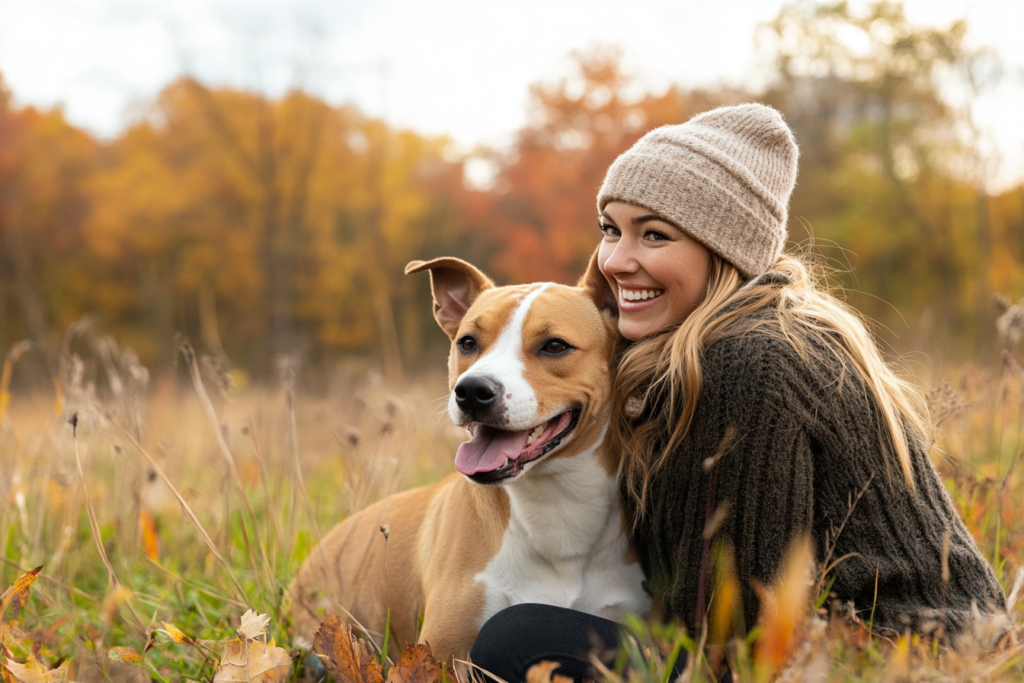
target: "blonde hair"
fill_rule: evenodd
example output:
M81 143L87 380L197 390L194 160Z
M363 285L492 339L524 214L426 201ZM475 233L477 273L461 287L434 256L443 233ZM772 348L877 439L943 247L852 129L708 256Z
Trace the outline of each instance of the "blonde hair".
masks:
M770 282L741 288L742 278L735 267L714 253L704 299L681 324L626 347L620 358L613 396L613 438L622 456L620 473L639 515L643 515L652 478L691 429L701 385L702 354L717 341L758 332L786 340L803 360L824 360L823 354L831 354L841 367L836 386L839 391L849 371L859 377L879 412L879 440L886 455L887 469L897 463L907 485L914 488L909 439L921 439L926 432L924 399L912 384L896 375L886 363L859 314L819 285L809 266L796 256L782 254L773 269L790 279L788 284ZM770 317L750 315L764 309L776 312ZM826 344L808 343L828 336ZM663 441L666 431L671 432L667 442Z

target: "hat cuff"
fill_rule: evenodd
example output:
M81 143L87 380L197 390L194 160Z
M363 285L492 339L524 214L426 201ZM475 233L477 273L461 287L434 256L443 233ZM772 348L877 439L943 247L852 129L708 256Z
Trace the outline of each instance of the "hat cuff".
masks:
M768 206L741 181L717 166L696 158L686 164L668 162L664 159L634 152L622 155L613 164L598 195L598 210L602 211L610 201L620 201L644 207L671 222L712 251L731 263L746 277L754 277L770 270L782 249L786 238L785 219L779 221Z

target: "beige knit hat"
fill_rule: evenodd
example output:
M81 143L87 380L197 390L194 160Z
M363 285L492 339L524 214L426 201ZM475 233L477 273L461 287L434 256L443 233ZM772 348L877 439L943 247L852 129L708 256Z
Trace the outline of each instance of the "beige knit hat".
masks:
M713 109L682 124L663 126L648 133L611 165L598 195L598 212L603 211L608 202L621 201L644 207L676 225L737 267L746 278L768 272L781 252L787 236L788 202L796 180L798 149L791 131L777 110L759 103Z

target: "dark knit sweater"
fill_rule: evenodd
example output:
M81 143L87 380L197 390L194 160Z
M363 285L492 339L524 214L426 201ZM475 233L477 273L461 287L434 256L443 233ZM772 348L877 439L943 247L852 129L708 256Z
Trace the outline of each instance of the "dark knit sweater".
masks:
M897 464L887 468L876 408L859 379L848 370L838 391L841 367L835 358L801 358L790 344L760 331L720 341L707 350L702 365L702 384L691 430L667 463L653 478L647 508L635 532L652 595L663 602L667 617L681 620L691 629L700 629L699 603L707 608L713 585L712 559L701 562L715 542L723 541L733 549L747 629L755 625L759 608L750 578L770 587L792 538L803 530L811 533L819 563L833 542L832 561L853 552L832 569L832 591L842 602L850 601L866 623L874 606L874 626L902 631L908 627L928 632L941 622L949 633L960 631L975 605L982 613L1005 611L1005 598L992 570L954 508L923 446L914 438L911 449L916 487L910 491ZM706 544L703 535L710 511L728 510L712 541ZM716 467L707 470L704 461L714 456L730 424L736 432ZM945 530L949 530L949 582L945 588L940 574ZM850 504L863 489L864 493L851 512ZM816 348L835 342L827 339Z

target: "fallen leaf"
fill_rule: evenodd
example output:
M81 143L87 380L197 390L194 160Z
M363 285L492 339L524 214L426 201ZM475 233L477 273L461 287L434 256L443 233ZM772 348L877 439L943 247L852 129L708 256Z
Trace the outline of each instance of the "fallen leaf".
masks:
M67 672L67 662L55 669L49 670L30 653L24 665L6 657L5 666L17 681L24 683L48 683L66 680Z
M232 639L226 644L220 664L213 679L214 683L256 682L261 683L277 683L284 680L291 671L291 659L286 650L276 646L258 641L247 643L240 639Z
M774 587L768 591L763 601L759 621L762 631L755 656L755 679L767 680L772 671L777 670L800 636L800 626L804 623L809 604L808 594L812 583L808 580L813 574L814 561L812 545L808 537L799 537L791 545L786 554L781 573Z
M313 652L321 656L325 666L332 676L342 683L363 683L362 670L359 657L354 648L351 628L342 622L338 615L329 612L313 637Z
M155 562L159 562L160 539L155 520L152 514L145 507L140 507L139 514L139 518L143 543L146 555Z
M388 683L439 683L441 679L441 666L433 656L428 645L416 644L405 648L398 660L389 672Z
M241 617L241 624L237 631L238 635L249 640L254 640L258 639L262 636L267 625L272 618L265 614L257 614L254 610L250 609Z
M195 640L187 636L179 629L174 625L167 622L161 622L164 627L164 630L176 643L196 646Z
M553 674L554 671L561 667L561 663L548 660L543 660L530 667L526 674L526 683L573 683L574 679L560 674Z
M44 566L40 565L17 578L12 586L6 590L0 598L0 616L4 615L9 605L12 609L12 619L17 619L21 610L27 602L29 595L29 589Z
M360 640L353 637L352 642L353 648L359 663L361 677L364 683L384 683L384 678L382 666L371 646L364 640Z
M107 654L108 658L113 661L142 664L144 660L142 656L133 648L125 646L117 646L108 649Z

